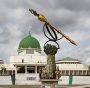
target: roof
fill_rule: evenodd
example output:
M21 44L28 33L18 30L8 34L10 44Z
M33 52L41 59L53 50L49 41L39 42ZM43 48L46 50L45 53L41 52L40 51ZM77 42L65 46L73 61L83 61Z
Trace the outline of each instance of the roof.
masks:
M66 57L60 60L63 61L80 61L71 57Z
M40 49L40 44L38 40L30 35L27 36L20 41L18 49L23 48L36 48Z

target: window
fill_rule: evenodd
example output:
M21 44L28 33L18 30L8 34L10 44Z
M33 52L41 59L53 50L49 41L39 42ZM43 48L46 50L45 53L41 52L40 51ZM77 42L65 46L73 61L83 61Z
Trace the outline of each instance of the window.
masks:
M83 75L86 75L86 70L83 70Z
M35 73L35 66L27 66L27 73Z
M11 69L9 72L8 70L8 74L11 75L12 73Z
M89 65L89 69L90 71L90 67Z
M25 66L17 66L17 73L25 73Z
M89 77L90 75L90 71L88 69L87 74Z
M22 59L22 63L24 63L24 59Z
M62 75L64 75L65 71L63 69L62 71Z
M73 75L73 70L70 70L70 75Z
M79 75L82 75L82 71L80 69L79 71Z
M75 69L74 73L75 77L77 75L77 71Z
M69 70L66 70L66 75L69 75Z

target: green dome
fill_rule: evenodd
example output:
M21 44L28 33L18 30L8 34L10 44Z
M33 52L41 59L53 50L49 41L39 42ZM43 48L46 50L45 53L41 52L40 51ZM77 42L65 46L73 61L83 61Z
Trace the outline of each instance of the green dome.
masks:
M80 61L71 57L65 57L67 58L63 58L62 61Z
M36 48L40 49L40 44L38 40L30 35L21 40L20 44L19 45L18 49L23 48Z

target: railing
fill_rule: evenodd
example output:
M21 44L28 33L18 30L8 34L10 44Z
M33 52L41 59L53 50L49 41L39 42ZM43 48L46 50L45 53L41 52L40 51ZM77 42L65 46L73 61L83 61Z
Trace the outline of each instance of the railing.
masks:
M15 71L10 71L4 70L0 70L0 76L6 76L15 74Z
M70 75L75 76L90 76L90 70L60 70L61 77L62 76L72 76Z

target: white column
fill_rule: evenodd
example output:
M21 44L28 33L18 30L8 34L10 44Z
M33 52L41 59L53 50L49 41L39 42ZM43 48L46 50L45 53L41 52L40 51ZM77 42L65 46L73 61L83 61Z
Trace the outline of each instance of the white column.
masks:
M15 74L17 74L17 66L15 66L16 70L15 68Z
M79 69L78 71L78 76L79 74Z
M79 69L78 71L78 76L79 74Z
M83 74L83 69L82 71L82 76Z
M27 74L27 66L25 66L25 74Z
M15 66L16 70L15 68L15 77L17 81L17 66Z
M35 66L35 74L37 74L37 66Z
M65 74L63 75L66 75L66 71L65 69Z

